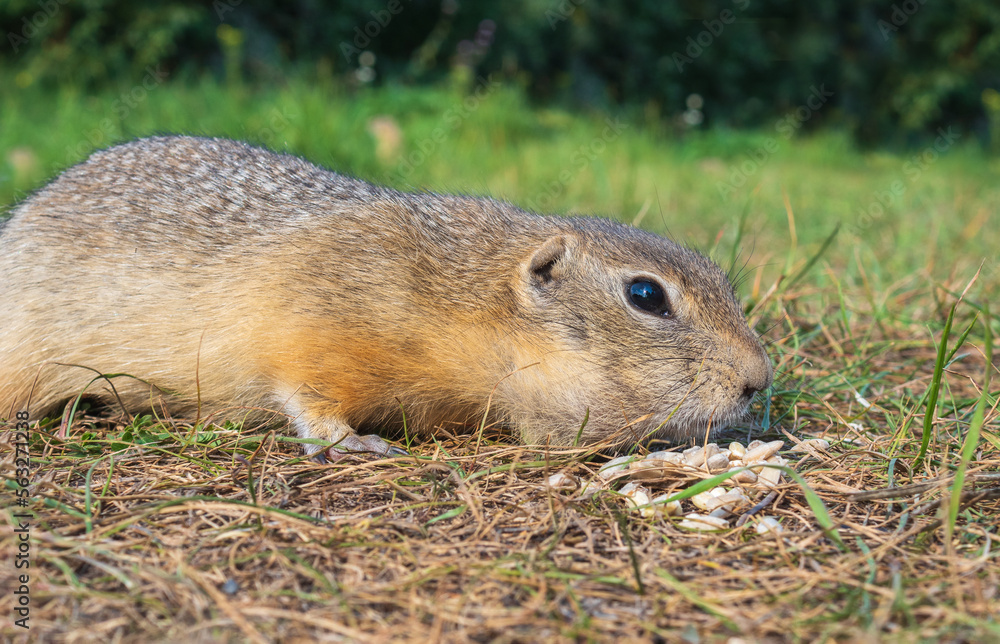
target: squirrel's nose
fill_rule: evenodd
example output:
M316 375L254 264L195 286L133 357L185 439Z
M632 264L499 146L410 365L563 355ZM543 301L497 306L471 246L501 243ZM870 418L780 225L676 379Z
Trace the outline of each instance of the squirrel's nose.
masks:
M745 380L743 386L742 396L745 400L749 400L756 394L769 388L773 381L773 369L770 360L762 349L759 358L747 367L747 371L744 375Z
M747 385L743 388L742 396L744 399L749 400L753 398L753 396L762 391L764 391L768 388L769 384L767 386Z

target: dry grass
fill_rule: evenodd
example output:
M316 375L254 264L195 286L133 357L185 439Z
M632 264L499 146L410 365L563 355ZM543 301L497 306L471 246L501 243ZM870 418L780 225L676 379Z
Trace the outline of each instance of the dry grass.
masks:
M806 319L783 314L787 335L771 344L784 379L772 399L764 439L822 435L834 443L827 454L786 454L832 516L845 550L823 534L799 484L787 481L773 495L753 490L754 500L768 502L757 514L779 517L784 533L757 535L754 520L717 534L683 531L672 516L641 517L613 488L588 500L546 487L547 476L561 470L589 480L602 460L587 453L529 450L508 444L503 436L450 436L413 446L413 456L385 461L355 455L325 466L301 459L299 447L281 432L212 427L82 418L71 430L72 441L58 440L56 421L33 433L31 640L48 642L111 641L474 641L506 642L655 640L724 641L733 636L760 641L898 640L985 641L999 638L1000 573L996 541L1000 507L1000 449L995 408L988 409L982 437L965 481L962 507L950 539L939 500L947 499L985 366L977 340L949 370L929 459L912 472L924 410L917 405L934 365L934 341L915 327L885 325L861 342L855 332L830 325L813 334ZM17 537L6 526L0 543L2 588L12 589ZM6 507L13 507L13 446L0 442ZM679 490L708 475L688 474L647 483L656 493ZM0 613L11 616L15 599L9 591L0 599ZM20 642L25 634L5 620L4 635ZM852 387L876 404L867 410L858 405ZM745 440L746 433L731 433L721 439Z

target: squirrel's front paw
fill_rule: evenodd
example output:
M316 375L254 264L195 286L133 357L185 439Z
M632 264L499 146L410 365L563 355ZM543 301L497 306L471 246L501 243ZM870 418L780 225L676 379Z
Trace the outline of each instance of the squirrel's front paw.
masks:
M383 457L390 458L409 455L406 451L391 444L375 434L361 435L352 433L342 439L325 450L317 453L314 458L319 462L323 463L338 460L346 455L354 453L371 453Z

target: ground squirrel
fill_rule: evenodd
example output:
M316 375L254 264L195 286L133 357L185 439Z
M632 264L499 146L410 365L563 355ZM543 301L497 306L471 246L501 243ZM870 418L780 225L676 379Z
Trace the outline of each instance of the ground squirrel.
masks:
M754 394L770 386L773 368L721 269L702 255L654 234L599 218L539 216L494 199L396 191L335 173L301 159L229 140L171 136L141 139L94 153L16 206L0 232L0 418L28 409L34 419L84 390L113 402L107 381L91 382L95 373L130 374L112 381L123 404L135 412L164 402L172 413L220 416L261 418L278 411L290 417L300 436L333 442L341 449L394 453L380 437L355 433L406 422L412 430L430 432L443 423L477 423L482 417L511 426L526 444L631 443L647 437L684 438L726 425L744 414Z

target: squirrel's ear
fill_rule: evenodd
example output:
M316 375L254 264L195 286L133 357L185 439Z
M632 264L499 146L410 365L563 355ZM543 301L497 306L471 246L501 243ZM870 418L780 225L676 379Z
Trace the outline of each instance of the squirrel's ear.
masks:
M529 277L535 283L541 285L547 284L559 278L564 274L567 259L572 241L565 235L558 235L549 238L541 246L536 249L531 258L528 267Z

